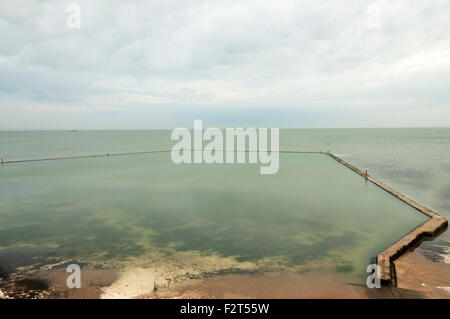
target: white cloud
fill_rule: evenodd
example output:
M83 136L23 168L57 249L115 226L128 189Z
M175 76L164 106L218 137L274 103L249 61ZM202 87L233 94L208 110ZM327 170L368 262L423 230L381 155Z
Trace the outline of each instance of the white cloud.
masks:
M0 7L0 101L3 110L11 110L25 104L54 118L59 110L85 113L87 108L94 110L89 123L103 127L102 112L122 112L125 116L107 124L131 127L138 123L135 119L158 111L166 127L178 122L174 116L207 110L238 112L263 109L267 112L277 112L277 107L314 113L319 112L325 123L337 126L363 124L358 114L364 114L364 125L375 126L394 125L391 114L402 113L401 125L450 125L450 92L444 88L450 86L450 19L450 5L448 1L374 1L370 3L349 0L333 1L267 1L257 0L223 1L96 1L80 0L76 1L2 1ZM73 30L67 28L65 5L75 2L81 6L82 28ZM380 15L379 28L367 28L368 5L378 5ZM28 113L22 112L16 116L15 124L5 117L0 118L0 127L21 126ZM330 109L343 113L356 111L353 119L330 119ZM246 117L243 122L258 123L258 113Z

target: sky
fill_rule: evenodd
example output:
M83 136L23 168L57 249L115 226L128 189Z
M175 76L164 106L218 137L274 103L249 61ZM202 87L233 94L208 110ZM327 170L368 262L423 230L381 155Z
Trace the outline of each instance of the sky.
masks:
M287 127L291 128L362 127L411 127L450 126L450 0L366 1L335 0L331 1L301 0L290 1L240 0L236 1L194 0L101 1L83 0L63 1L1 0L0 8L0 130L45 129L155 129L193 126L193 119L202 119L204 127ZM73 11L66 11L72 3L80 8L80 20L73 19ZM74 21L80 21L79 28L74 27Z

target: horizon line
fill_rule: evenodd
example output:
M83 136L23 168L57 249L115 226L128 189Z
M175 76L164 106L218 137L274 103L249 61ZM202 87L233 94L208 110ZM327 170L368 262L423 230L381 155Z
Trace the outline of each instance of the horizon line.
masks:
M103 129L99 128L81 129L72 129L74 128L61 129L0 129L0 132L40 132L47 131L69 132L92 131L149 131L168 130L172 130L182 126L175 126L177 127L165 128L113 128ZM342 129L440 129L449 129L450 126L406 126L402 127L390 126L383 126L381 127L266 127L269 128L276 128L284 130L324 130L331 129L335 130ZM234 127L216 127L220 129L233 128L262 128L255 126L238 126ZM193 127L185 127L192 130L193 130ZM216 126L210 126L203 129L205 129Z

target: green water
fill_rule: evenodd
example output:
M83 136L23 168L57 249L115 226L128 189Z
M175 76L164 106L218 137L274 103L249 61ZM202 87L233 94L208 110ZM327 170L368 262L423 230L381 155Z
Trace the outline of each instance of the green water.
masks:
M342 275L352 282L363 282L367 265L371 258L418 225L426 221L426 217L326 156L319 154L280 154L280 171L274 175L259 175L259 164L202 165L186 164L176 165L171 162L169 152L139 155L6 164L0 169L0 267L12 271L21 266L67 259L89 263L114 264L134 257L143 260L156 256L160 262L171 263L177 255L192 252L232 259L239 263L252 262L259 269L281 269L305 265L312 269L324 267ZM331 142L333 152L359 167L368 167L373 175L445 216L448 212L449 166L448 158L450 129L416 130L281 130L281 149L325 150L325 142ZM171 148L170 131L87 132L0 132L0 156L11 159L94 153L134 151ZM445 233L440 240L445 248Z

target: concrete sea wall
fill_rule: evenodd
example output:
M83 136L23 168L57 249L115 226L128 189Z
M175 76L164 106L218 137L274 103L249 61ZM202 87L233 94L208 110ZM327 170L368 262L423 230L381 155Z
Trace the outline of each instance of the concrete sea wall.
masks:
M398 258L408 250L417 246L425 239L434 237L438 235L448 227L448 221L443 217L431 210L419 204L413 200L368 175L362 171L338 157L330 153L324 153L332 158L386 191L414 208L420 212L430 217L430 219L413 230L388 248L378 254L377 259L377 263L380 268L380 278L383 285L396 286L396 276L394 260Z

